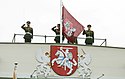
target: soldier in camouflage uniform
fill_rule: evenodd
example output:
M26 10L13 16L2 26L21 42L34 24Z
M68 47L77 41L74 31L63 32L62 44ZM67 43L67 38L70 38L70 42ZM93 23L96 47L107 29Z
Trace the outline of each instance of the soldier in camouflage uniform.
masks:
M21 26L22 30L23 28L26 34L24 35L25 43L29 42L30 43L31 43L31 39L33 39L33 29L34 28L30 27L31 22L29 21L27 21L25 26L25 24L24 24Z
M87 25L88 30L84 30L83 33L83 35L86 35L86 37L85 41L86 45L92 45L94 42L94 31L91 30L91 25Z

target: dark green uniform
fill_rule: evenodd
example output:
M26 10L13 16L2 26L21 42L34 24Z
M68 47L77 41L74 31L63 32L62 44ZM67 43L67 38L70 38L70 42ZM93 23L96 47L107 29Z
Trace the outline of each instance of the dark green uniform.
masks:
M31 42L31 40L33 37L33 28L29 27L25 27L23 26L20 28L24 29L26 34L24 36L25 42Z
M86 37L85 41L86 45L92 45L94 42L94 32L90 30L84 30L83 33L84 36L86 33Z
M54 40L56 43L60 43L60 29L56 29L56 26L51 29L56 33L56 36ZM63 34L62 36L62 41L64 41L64 37L65 38Z

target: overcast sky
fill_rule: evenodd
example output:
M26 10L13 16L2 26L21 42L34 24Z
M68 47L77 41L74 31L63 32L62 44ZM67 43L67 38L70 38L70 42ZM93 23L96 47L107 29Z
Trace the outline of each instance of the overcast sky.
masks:
M27 20L31 21L31 26L33 27L35 36L36 35L47 35L51 36L56 34L50 29L58 23L60 23L60 0L0 0L0 42L12 42L12 40L14 33L19 34L23 34L25 33L23 29L21 29L21 27ZM87 25L90 24L92 25L92 29L95 33L95 38L107 39L107 45L110 46L121 47L125 47L125 9L124 0L62 0L64 5L71 14L86 28ZM23 42L23 36L16 36L16 41L19 42ZM41 38L39 38L35 37L32 42L40 42ZM79 42L84 44L84 40L79 40ZM86 37L81 34L80 35L79 37ZM53 38L52 38L48 40L51 41L49 40L53 41ZM97 42L98 43L99 42L95 41L95 46Z

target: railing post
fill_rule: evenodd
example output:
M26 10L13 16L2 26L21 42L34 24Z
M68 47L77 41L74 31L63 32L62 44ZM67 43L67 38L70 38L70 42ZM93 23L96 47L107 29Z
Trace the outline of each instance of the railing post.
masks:
M107 46L107 40L105 38L105 46Z
M46 42L46 38L47 36L45 34L45 44Z
M12 43L15 43L15 39L16 35L15 32L12 40Z
M105 46L107 46L107 44L106 39L102 39L105 41L102 42L100 46L102 46L105 42Z

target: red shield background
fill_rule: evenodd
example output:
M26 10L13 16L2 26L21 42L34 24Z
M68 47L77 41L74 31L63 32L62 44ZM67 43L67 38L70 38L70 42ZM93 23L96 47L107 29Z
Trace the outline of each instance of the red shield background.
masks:
M77 54L78 56L78 51L76 46L51 46L51 51L50 58L50 62L52 62L52 61L55 57L56 58L58 57L54 54L58 51L56 50L60 50L60 47L67 48L73 48L68 51L71 52L72 52L73 58L76 60L77 64L77 65L72 67L73 69L72 73L68 75L66 74L68 73L70 69L68 68L67 67L65 71L64 68L65 67L60 66L62 67L57 67L59 66L55 61L53 66L52 67L52 63L51 64L51 66L54 72L59 75L62 76L67 76L71 75L76 71L78 64L78 59ZM64 51L66 50L64 49L63 49ZM73 62L72 59L71 62Z

